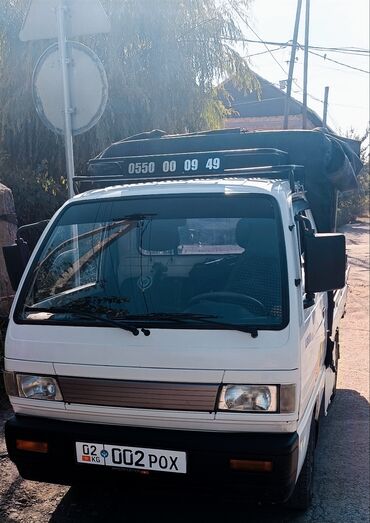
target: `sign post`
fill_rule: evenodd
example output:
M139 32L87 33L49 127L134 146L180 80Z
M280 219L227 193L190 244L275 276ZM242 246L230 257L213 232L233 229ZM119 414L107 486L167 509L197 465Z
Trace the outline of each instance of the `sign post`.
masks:
M65 29L65 15L68 8L67 7L64 0L60 0L57 9L58 43L62 77L64 110L64 129L65 151L69 198L74 195L73 181L74 175L74 158L73 145L72 122L72 117L73 109L71 105L69 74L70 59L68 56L68 48Z

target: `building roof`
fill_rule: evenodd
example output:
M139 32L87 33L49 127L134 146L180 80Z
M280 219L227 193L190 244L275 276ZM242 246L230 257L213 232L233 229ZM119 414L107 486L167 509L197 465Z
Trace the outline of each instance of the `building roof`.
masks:
M229 107L235 110L239 114L230 116L233 118L238 117L242 118L255 117L263 117L280 116L284 114L286 93L262 77L254 73L255 76L260 86L259 92L255 91L247 93L235 87L232 81L225 82L224 86L226 90L231 96ZM296 115L302 114L303 110L303 104L292 97L289 106L289 115ZM307 116L315 127L323 127L323 120L318 116L316 112L308 108Z

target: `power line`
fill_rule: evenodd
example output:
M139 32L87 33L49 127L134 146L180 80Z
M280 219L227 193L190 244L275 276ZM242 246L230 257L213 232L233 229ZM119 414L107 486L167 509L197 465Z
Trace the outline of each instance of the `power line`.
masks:
M264 53L269 53L273 59L284 73L286 75L288 75L287 71L283 68L279 61L273 56L272 52L279 50L277 49L272 50L267 47L267 42L263 41L261 37L257 33L242 16L230 0L229 0L229 4L239 17L253 33L258 39L258 43L262 44L266 47L267 51ZM296 80L293 79L293 81L300 91L303 92L303 88L298 84ZM308 96L313 99L322 103L324 102L316 98L308 93ZM282 48L286 45L293 45L288 43L280 43ZM268 43L272 45L277 45L272 42ZM249 41L246 38L245 41Z
M284 73L286 75L288 74L277 59L275 57L272 53L272 50L269 49L267 45L260 37L255 30L251 27L247 21L240 13L230 0L228 0L230 6L244 23L252 32L265 47L267 51L268 52L279 67Z
M340 130L341 126L340 125L336 120L337 119L334 119L330 111L328 109L328 116L332 121L332 122L337 129L338 130Z
M268 98L267 98L259 100L242 102L234 102L234 101L230 104L233 106L245 105L258 104L269 101L278 100L283 100L283 102L285 98L281 96L276 97Z
M293 42L282 42L264 41L250 25L247 21L239 12L230 0L228 0L231 7L239 17L258 39L258 40L243 38L238 39L224 38L230 40L235 40L261 44L266 48L266 51L248 56L250 57L257 56L269 53L273 59L286 76L288 73L272 53L287 47L291 47ZM365 55L370 53L370 50L353 47L326 47L308 45L309 52L325 60L331 61L340 65L369 74L369 72L364 70L329 58L325 55L321 55L309 49L315 49L333 52L346 52L349 54L354 54L359 53ZM324 101L308 93L307 94L308 97L317 102L324 104ZM243 105L259 103L257 100L253 102L243 102L234 105ZM303 92L303 88L293 79L294 83L301 93ZM329 116L337 127L339 126L329 112ZM280 46L275 49L270 49L268 45ZM298 43L297 45L300 49L304 49L305 46ZM265 100L273 100L279 98L271 98ZM346 106L342 104L330 104L333 105L338 105Z
M283 98L282 96L277 96L279 97L264 98L260 100L241 102L237 102L233 101L231 105L233 106L257 104L269 101L280 100L284 99ZM343 104L331 102L329 106L335 106L351 108L362 109L367 109L367 107L347 104ZM308 94L309 98L310 98L318 102L323 104L325 102L324 101L310 94ZM302 89L299 85L295 85L298 87L300 93L301 91L302 93ZM278 88L279 88L277 84L272 84L274 85Z
M324 101L314 96L309 93L308 92L308 97L318 102L323 103L324 103ZM302 93L303 89L303 88L299 86L299 84L294 80L294 81L295 84Z
M309 53L316 56L328 61L335 63L343 67L346 67L353 70L365 73L366 74L370 74L370 71L365 70L339 61L328 57L326 54L322 55L313 51L309 50ZM284 48L290 46L290 44L285 44L275 49L269 49L265 51L247 56L250 57L259 56L265 54L275 52ZM305 46L301 45L302 44L297 44L300 50L304 50ZM274 56L273 59L278 63ZM280 64L278 65L282 68ZM259 42L262 43L264 42ZM310 50L310 46L309 47Z
M269 53L275 52L282 49L286 47L287 46L281 46L274 49L270 49L266 51L261 51L263 52L256 53L249 55L248 54L248 58L251 58L257 56L263 55Z
M262 44L266 47L267 51L263 53L269 53L274 60L280 68L284 73L286 75L288 75L287 71L285 70L272 53L280 49L276 49L272 50L267 47L267 42L264 41L262 39L252 27L248 23L231 2L230 0L229 3L232 8L246 25L255 35L258 39L258 43ZM323 101L315 97L308 93L307 94L310 98L315 100L323 104ZM293 81L298 88L300 92L303 92L303 88L298 84L296 80L293 79ZM293 44L288 43L279 43L281 47L290 46ZM279 45L272 42L268 42L271 45ZM246 38L245 41L249 41Z
M352 54L361 56L363 55L365 56L370 54L370 50L368 49L356 47L333 47L321 46L309 45L307 48L322 51L343 53L346 54ZM224 40L241 41L251 43L261 44L266 45L272 45L282 47L292 47L292 41L281 42L262 40L256 35L260 40L255 40L241 37L239 38L223 37ZM256 34L244 19L242 20L245 22L255 35ZM300 48L304 48L304 44L298 44ZM231 7L235 10L234 6Z
M346 104L335 103L331 103L331 105L342 107L352 108L364 110L368 109L367 107L363 106L352 105Z
M350 65L330 58L325 55L322 55L313 51L309 51L310 54L317 56L323 59L351 69L368 74L370 74L370 71L369 71L353 66Z
M338 71L342 73L344 73L353 74L351 70L346 69L340 66L334 67L330 66L328 63L324 64L323 65L320 61L320 64L311 64L311 68L317 68L333 71Z
M250 25L244 17L240 13L230 0L228 0L231 7L236 13L239 17L258 39L258 41L253 40L244 38L236 39L229 39L231 40L240 41L244 41L263 44L266 49L266 53L269 53L275 62L284 73L286 75L289 73L285 70L280 63L272 53L279 49L275 49L271 50L267 45L276 45L282 48L288 46L292 46L292 42L278 42L264 41ZM360 68L346 64L330 58L325 55L321 55L309 50L310 53L319 57L337 64L366 74L370 74L370 72ZM336 50L341 48L325 48L318 46L308 46L309 49ZM363 51L365 53L370 53L370 51L364 49L356 48L347 48L350 49L354 49ZM304 50L305 46L300 44L296 44L300 49ZM258 53L251 56L257 56L265 53Z
M201 21L197 24L191 27L184 33L180 35L178 39L180 40L185 36L195 31L200 27L216 20L217 20L217 17L212 17L214 18L208 18Z
M362 49L354 50L356 49L351 50L350 48L333 48L329 47L327 48L323 47L319 47L313 46L315 47L309 47L309 48L321 51L332 52L336 53L352 55L354 56L367 57L370 55L369 51L365 49L361 50Z

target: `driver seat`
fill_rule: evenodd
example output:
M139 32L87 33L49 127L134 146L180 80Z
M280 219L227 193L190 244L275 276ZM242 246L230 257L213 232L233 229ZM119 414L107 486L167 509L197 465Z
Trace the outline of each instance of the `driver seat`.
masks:
M261 302L266 309L268 316L282 317L282 304L281 273L278 239L275 220L266 218L253 219L247 218L241 218L237 224L235 233L237 244L244 249L232 269L225 285L225 291L233 292L247 295ZM258 309L254 310L251 304L251 311L258 314Z

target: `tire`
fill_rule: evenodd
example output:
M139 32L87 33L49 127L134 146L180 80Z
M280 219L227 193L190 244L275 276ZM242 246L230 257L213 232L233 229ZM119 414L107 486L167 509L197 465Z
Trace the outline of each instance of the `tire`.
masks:
M312 503L313 495L314 464L316 440L316 423L314 418L311 425L310 435L305 459L299 476L293 492L291 496L286 503L286 506L290 508L290 509L304 511L308 509Z

